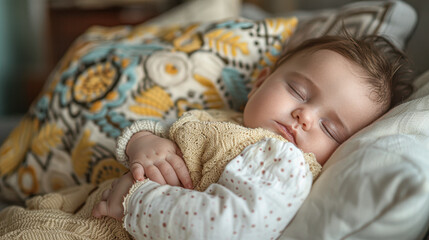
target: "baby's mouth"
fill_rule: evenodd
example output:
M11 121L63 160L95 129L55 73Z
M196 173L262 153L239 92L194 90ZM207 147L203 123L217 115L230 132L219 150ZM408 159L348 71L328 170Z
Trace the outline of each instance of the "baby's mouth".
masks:
M297 145L295 140L294 133L291 129L291 128L276 121L277 127L279 131L281 136L282 136L289 141L295 145Z

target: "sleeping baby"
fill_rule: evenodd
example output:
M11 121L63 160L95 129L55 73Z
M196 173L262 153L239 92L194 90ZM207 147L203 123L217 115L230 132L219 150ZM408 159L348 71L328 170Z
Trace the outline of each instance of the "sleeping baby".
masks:
M117 157L132 170L113 183L112 188L105 191L101 202L94 207L93 216L109 216L120 220L129 233L136 238L176 239L276 239L294 216L309 192L313 181L320 172L322 166L337 147L352 135L378 118L411 89L404 82L408 70L405 64L405 57L383 38L374 36L356 40L348 36L327 36L306 41L280 58L273 70L264 69L251 90L243 113L224 111L190 111L169 127L157 122L138 121L125 130L118 140Z
M123 132L117 143L117 156L131 171L114 181L104 183L98 188L83 186L59 193L36 197L28 201L31 211L18 207L9 208L0 213L0 236L50 236L57 232L71 236L95 239L117 238L158 239L276 239L292 219L309 193L313 182L321 171L321 167L340 144L383 114L403 97L409 86L404 84L407 70L404 56L381 37L370 37L355 39L349 36L327 36L306 41L280 57L274 68L262 70L248 96L248 101L242 113L223 110L195 110L187 112L177 121L170 126L164 123L143 120L135 122Z

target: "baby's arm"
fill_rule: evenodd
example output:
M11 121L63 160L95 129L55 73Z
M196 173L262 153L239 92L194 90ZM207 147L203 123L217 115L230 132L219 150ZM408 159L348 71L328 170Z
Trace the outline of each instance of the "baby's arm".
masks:
M142 120L134 123L129 127L125 129L122 135L118 138L117 145L117 159L130 168L133 177L137 180L143 180L145 175L153 181L162 184L167 184L175 186L182 185L187 188L192 188L192 184L189 173L183 160L181 152L175 143L165 137L167 129L162 123L152 121Z
M166 239L170 237L178 239L265 239L276 238L291 220L310 191L312 181L312 177L301 151L292 144L273 139L269 139L255 144L247 148L237 157L230 162L216 184L212 184L204 193L166 185L162 186L151 181L145 183L139 182L134 185L124 202L125 209L123 223L128 232L137 239L143 238Z

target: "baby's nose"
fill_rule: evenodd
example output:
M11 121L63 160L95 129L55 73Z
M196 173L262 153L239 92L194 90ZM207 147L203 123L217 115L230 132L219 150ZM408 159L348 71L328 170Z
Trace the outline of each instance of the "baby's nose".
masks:
M309 109L299 109L292 112L292 116L296 119L299 125L301 125L302 129L307 131L307 130L311 129L312 126L314 121L315 114Z

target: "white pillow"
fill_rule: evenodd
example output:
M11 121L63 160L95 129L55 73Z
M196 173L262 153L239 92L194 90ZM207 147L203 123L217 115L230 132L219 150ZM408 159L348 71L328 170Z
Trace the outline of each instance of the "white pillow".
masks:
M409 38L413 32L417 22L418 17L415 9L405 2L396 0L386 0L384 1L359 1L347 4L341 7L320 10L294 11L274 15L283 17L294 16L298 17L299 22L298 27L292 38L288 43L287 47L292 47L300 43L305 39L328 35L337 34L340 29L344 26L348 32L356 36L361 36L375 34L382 35L388 38L399 48L404 49ZM256 7L249 7L249 4L244 4L244 9L242 12L242 16L253 19L259 19L273 16L272 14Z
M398 47L402 49L406 46L406 42L414 30L418 17L415 9L403 1L390 0L384 1L360 1L348 4L336 9L329 9L313 12L304 17L299 18L300 23L297 30L296 38L298 43L307 38L321 36L326 34L328 35L337 34L343 26L351 33L356 36L361 36L375 34L384 36L392 41ZM294 44L291 40L290 44Z
M229 18L237 18L240 14L241 0L192 0L184 3L176 7L157 17L146 22L144 22L148 24L167 25L175 24L182 25L195 22L208 22L221 20Z
M412 95L411 100L394 108L377 121L358 133L341 146L337 150L324 166L322 174L315 183L309 196L290 225L284 230L281 239L415 239L421 239L429 223L429 70L416 81L420 89Z

